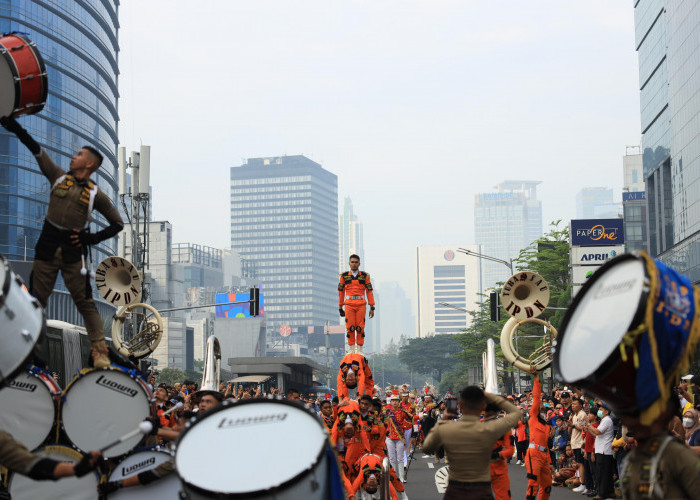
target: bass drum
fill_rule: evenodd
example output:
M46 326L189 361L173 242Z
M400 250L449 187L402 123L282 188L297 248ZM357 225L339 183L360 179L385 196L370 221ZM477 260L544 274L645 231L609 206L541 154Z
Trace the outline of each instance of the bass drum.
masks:
M46 442L53 428L57 410L57 398L60 394L60 388L48 372L33 367L29 371L21 373L7 382L7 386L0 391L0 429L5 430L31 450L35 449Z
M109 477L109 481L118 481L158 467L162 464L171 461L173 457L167 449L156 447L136 450L118 464ZM109 495L109 500L151 500L155 499L174 500L179 499L180 483L178 477L174 472L149 484L121 489Z
M247 498L285 500L324 500L331 497L328 437L322 423L315 413L297 404L285 400L257 399L222 404L189 422L177 441L175 449L175 467L182 484L183 498L191 499L222 498Z
M100 478L98 471L94 471L80 478L74 476L62 478L58 481L44 480L34 480L26 476L14 473L9 478L9 490L12 500L32 500L55 499L88 500L95 500L97 496L97 488ZM69 447L55 445L57 446L47 446L33 453L39 456L59 461L76 463L82 459L82 455L74 449Z
M2 330L0 334L2 345L0 352L0 382L13 376L20 367L24 366L27 359L31 354L45 326L44 311L38 301L30 295L20 278L11 270L7 261L4 257L0 256L0 318L2 318Z
M153 395L148 385L134 372L120 367L112 366L107 369L84 369L66 388L60 404L60 423L68 438L75 447L86 453L92 450L98 450L138 427L140 423L151 415ZM139 445L144 437L140 434L107 450L102 454L107 458L120 457Z

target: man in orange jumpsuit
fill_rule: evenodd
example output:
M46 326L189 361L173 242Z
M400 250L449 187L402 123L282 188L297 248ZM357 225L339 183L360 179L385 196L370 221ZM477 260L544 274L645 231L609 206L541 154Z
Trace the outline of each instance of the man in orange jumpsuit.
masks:
M368 302L370 306L369 318L374 318L375 303L373 295L373 290L369 274L359 270L360 260L358 255L352 254L349 260L350 270L341 274L338 287L339 295L339 310L341 317L345 316L348 344L351 348L350 352L362 352L359 346L363 346L365 335L365 322L366 306ZM358 348L354 347L357 342Z
M496 500L511 500L510 483L508 472L508 467L505 460L513 456L514 448L510 440L511 430L503 436L504 437L495 442L490 462L490 471L492 487L494 494ZM484 414L484 421L487 421L496 419L500 410L497 406L491 404L487 404Z
M361 428L360 421L361 412L358 403L352 400L348 400L339 404L338 409L338 417L331 433L331 441L336 447L340 456L346 478L352 483L355 478L355 465L361 456L370 452L369 438L366 432Z
M374 382L370 368L367 359L361 354L350 353L352 354L346 354L341 362L337 380L337 387L338 395L341 401L349 398L349 390L357 388L357 395L365 395L374 396Z
M551 492L552 478L550 464L550 455L548 447L548 439L550 435L550 426L547 421L545 414L540 412L542 405L541 400L542 392L540 376L534 366L530 371L534 376L532 405L530 409L529 424L530 441L525 459L528 483L526 495L526 500L535 500L536 496L540 500L548 500ZM537 493L539 488L539 496Z
M349 493L349 498L354 498L361 488L371 495L373 495L378 491L381 479L382 471L382 462L383 458L374 454L366 454L360 458L357 465L359 469L357 477L352 485L352 489ZM393 500L398 500L398 496L394 486L390 481L390 495Z

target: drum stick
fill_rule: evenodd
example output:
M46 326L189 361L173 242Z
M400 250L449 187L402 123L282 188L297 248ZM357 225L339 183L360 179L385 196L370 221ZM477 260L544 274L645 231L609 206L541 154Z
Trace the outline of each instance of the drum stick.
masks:
M98 450L102 453L109 449L130 439L140 434L146 434L150 433L153 428L153 424L146 419L139 424L138 428L124 435L115 441Z
M183 407L184 405L182 402L178 402L175 406L168 410L164 412L161 416L165 416L176 410L177 410Z

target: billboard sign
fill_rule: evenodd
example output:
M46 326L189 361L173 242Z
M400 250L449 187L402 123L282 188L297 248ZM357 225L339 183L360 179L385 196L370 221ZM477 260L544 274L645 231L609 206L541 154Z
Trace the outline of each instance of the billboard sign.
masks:
M623 202L628 201L636 201L645 200L646 198L646 192L644 191L640 191L638 192L623 192L622 195L622 200Z
M571 247L571 264L575 266L580 265L589 266L594 265L599 266L609 259L615 257L624 253L624 246L607 246L603 247Z
M231 302L244 302L239 304L219 305L216 306L216 318L250 318L250 303L245 301L250 301L250 293L216 293L216 304L225 304ZM259 296L259 317L264 315L264 309L263 294L261 289Z
M623 218L616 218L614 219L589 219L571 220L571 242L572 246L600 246L623 245L624 241Z
M583 284L587 282L599 268L599 266L572 266L572 272L573 276L572 276L574 284Z

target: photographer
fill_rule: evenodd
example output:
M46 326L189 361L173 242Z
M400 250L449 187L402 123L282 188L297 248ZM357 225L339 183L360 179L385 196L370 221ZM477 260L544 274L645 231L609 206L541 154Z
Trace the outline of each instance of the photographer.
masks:
M448 411L442 420L436 424L424 441L423 452L431 453L443 446L450 464L448 487L444 499L471 498L477 499L493 497L491 489L491 478L489 466L494 444L522 418L522 413L512 404L502 397L483 392L478 386L470 386L461 391L458 406L462 413L461 418L456 422L457 413ZM506 413L506 417L481 423L480 417L488 402Z

